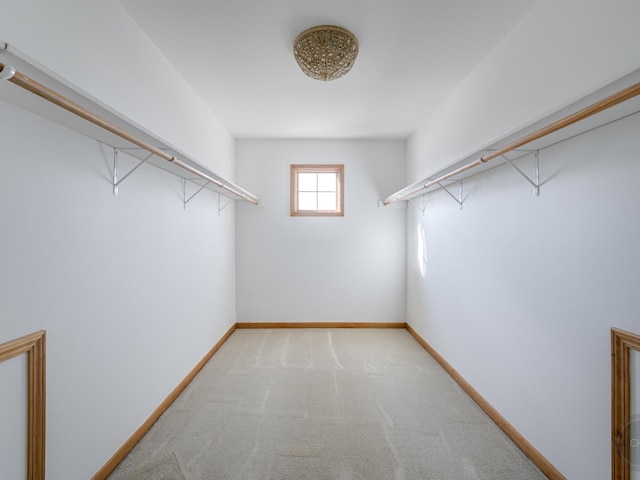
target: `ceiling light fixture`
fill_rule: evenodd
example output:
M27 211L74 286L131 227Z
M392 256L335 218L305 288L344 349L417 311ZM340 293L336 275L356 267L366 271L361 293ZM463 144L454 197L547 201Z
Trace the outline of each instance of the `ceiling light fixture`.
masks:
M293 50L295 59L303 72L311 78L326 81L337 79L349 72L358 54L358 43L356 37L346 29L335 26L325 25L310 28L299 34L295 40Z

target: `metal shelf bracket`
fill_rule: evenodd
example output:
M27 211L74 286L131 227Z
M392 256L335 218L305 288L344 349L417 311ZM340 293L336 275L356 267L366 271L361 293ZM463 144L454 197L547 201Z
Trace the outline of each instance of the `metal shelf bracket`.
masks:
M417 202L413 199L415 198L409 198L408 201L414 205L420 212L421 210L423 217L424 215L426 210L427 202L427 198L426 194L425 194L420 196L420 197L422 201L422 205L417 204Z
M463 208L463 201L464 203L463 194L463 182L464 181L460 180L456 183L459 183L459 198L454 195L447 187L440 182L436 183L460 206L460 210L464 209Z
M187 198L187 180L181 177L182 188L183 192L183 208L186 209L187 204L211 182L207 182L199 188L196 192L192 194Z
M153 154L151 153L125 174L122 178L118 179L118 149L114 147L113 170L112 182L113 188L113 194L118 196L119 185L135 171L147 161Z
M539 169L539 151L537 150L533 152L534 156L534 178L532 179L526 174L508 158L503 154L501 155L503 159L527 181L534 189L534 195L538 197L540 192Z
M221 195L223 194L218 193L218 215L220 215L223 210L230 204L233 202L233 199L227 199L227 203L221 204L222 198L228 198Z
M183 203L184 209L186 209L187 204L197 195L202 191L208 186L210 182L204 183L206 184L200 186L194 193L188 196L187 189L187 183L189 183L187 179L181 177L182 186L183 194ZM218 215L230 204L233 202L233 199L227 197L221 193L217 193L217 207ZM224 204L222 199L226 199L227 200Z

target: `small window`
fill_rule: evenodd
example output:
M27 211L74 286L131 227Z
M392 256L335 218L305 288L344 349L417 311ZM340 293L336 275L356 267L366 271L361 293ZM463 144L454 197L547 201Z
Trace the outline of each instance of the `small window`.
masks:
M291 216L344 216L343 191L344 165L291 165Z

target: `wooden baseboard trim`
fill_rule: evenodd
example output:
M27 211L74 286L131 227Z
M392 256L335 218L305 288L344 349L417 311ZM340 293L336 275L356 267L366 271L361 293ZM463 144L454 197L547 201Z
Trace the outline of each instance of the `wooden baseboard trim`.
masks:
M408 324L406 328L409 332L460 386L478 405L503 431L526 456L551 480L567 480L564 476L534 447L493 407L433 348Z
M234 324L205 356L200 361L181 382L155 410L149 417L120 448L91 479L93 480L106 480L113 471L149 430L160 417L182 392L235 330L237 326Z
M403 322L383 322L379 323L371 322L288 322L279 322L271 323L267 322L259 323L246 323L242 322L236 324L236 328L241 329L271 329L294 328L392 328L405 329L408 325Z

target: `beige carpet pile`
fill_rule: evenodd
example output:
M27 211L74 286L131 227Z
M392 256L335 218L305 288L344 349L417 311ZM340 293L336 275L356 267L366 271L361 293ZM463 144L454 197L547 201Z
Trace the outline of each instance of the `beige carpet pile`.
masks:
M541 480L546 478L478 407L412 337L405 329L277 329L273 330L236 330L196 378L113 473L109 480L306 480Z

